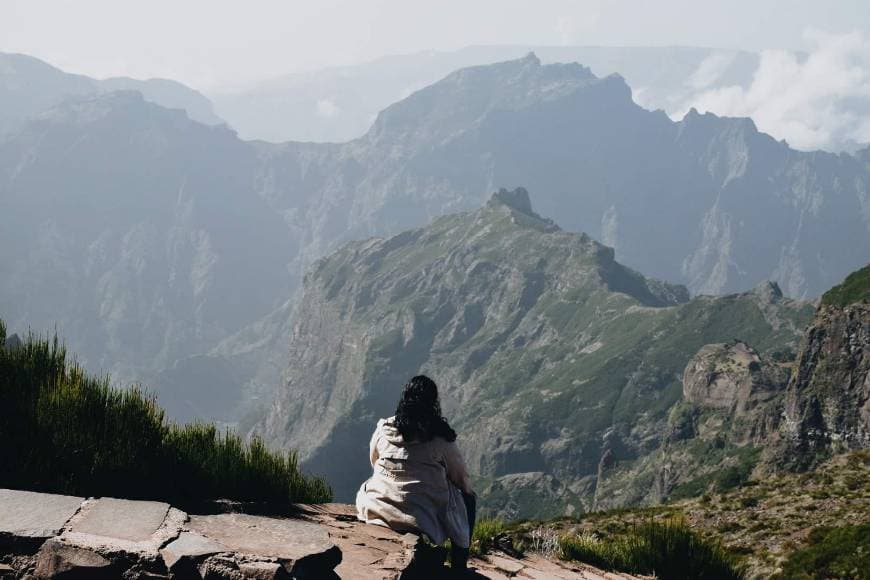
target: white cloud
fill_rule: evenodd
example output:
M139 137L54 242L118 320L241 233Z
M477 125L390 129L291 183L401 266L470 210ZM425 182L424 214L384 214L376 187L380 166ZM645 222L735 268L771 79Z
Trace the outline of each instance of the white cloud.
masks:
M316 114L321 117L328 118L332 118L336 116L340 113L340 108L330 99L322 99L316 102Z
M736 57L736 53L732 52L716 52L705 58L686 82L692 89L697 90L707 89L717 81L732 63Z
M792 52L772 50L762 52L758 68L749 87L733 86L701 89L691 95L677 112L680 116L691 107L725 116L748 116L754 120L759 129L800 149L816 149L841 150L870 142L870 44L860 32L836 35L810 30L804 34L813 49L806 55L799 55ZM715 79L709 79L717 67L705 61L692 78L698 87L710 86Z

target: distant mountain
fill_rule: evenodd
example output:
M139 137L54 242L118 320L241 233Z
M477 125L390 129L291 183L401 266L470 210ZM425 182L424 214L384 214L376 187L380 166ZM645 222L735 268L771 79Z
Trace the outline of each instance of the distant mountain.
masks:
M646 278L614 261L613 251L583 234L567 233L532 210L525 190L502 191L478 211L438 218L431 225L392 237L348 244L315 264L307 276L292 333L286 384L257 430L275 445L298 447L308 469L326 475L340 499L348 500L369 469L365 446L377 418L392 415L403 382L422 371L441 384L444 410L461 435L460 442L488 506L506 517L538 517L661 500L697 476L744 464L759 443L765 419L756 402L785 391L780 375L731 388L716 385L714 397L682 380L683 370L702 346L741 338L753 346L740 346L757 367L777 351L793 349L812 310L808 303L786 299L769 283L748 294L690 299L684 288ZM699 434L675 428L685 412L683 401L718 414L719 448L710 448L711 426ZM741 440L736 426L746 424L747 436Z
M163 79L152 79L143 81L127 78L113 78L98 80L84 76L66 73L36 58L20 54L0 53L0 134L0 138L17 129L27 120L71 97L121 90L140 91L146 100L169 108L184 109L191 119L207 124L222 124L222 120L215 115L210 101L200 93L175 81Z
M336 237L351 238L399 230L406 225L420 225L445 212L469 209L483 200L480 192L519 183L538 193L537 208L567 230L583 231L615 248L620 261L658 278L684 283L695 293L721 293L745 290L767 279L776 280L787 294L797 297L817 296L848 272L865 263L870 252L870 212L864 188L868 173L867 153L857 156L798 152L758 131L752 121L691 113L674 123L663 113L646 111L631 100L631 91L620 76L599 78L579 64L542 65L533 54L519 60L460 70L384 110L365 137L342 146L319 147L289 144L275 150L284 172L319 192L299 212L321 256ZM299 198L295 196L277 202L288 207Z
M288 268L296 252L293 237L281 218L251 186L258 164L256 151L224 127L210 127L191 121L183 111L166 109L147 102L136 92L118 92L66 102L25 125L24 129L0 145L0 205L5 227L0 228L0 308L14 328L25 331L28 326L43 332L58 326L88 369L112 371L122 382L172 367L178 359L210 350L227 336L278 307L291 296L296 284Z
M219 114L246 139L261 139L274 142L289 141L343 142L362 136L368 131L380 111L395 102L461 68L516 59L533 50L544 62L582 62L597 75L621 74L633 88L635 99L645 107L671 112L684 108L689 96L700 88L708 89L724 86L748 87L760 59L756 53L722 49L691 47L507 46L473 46L450 52L427 52L385 57L366 63L287 75L259 83L246 89L209 94Z
M58 328L91 370L113 370L121 380L141 378L179 403L169 410L229 421L239 417L216 392L231 389L230 399L260 398L279 380L295 296L305 268L344 241L394 233L427 224L440 215L478 208L488 191L524 183L536 192L535 208L567 231L582 231L614 248L618 261L656 278L686 284L694 294L743 292L771 278L791 297L815 297L870 257L869 150L855 156L797 152L757 131L750 120L691 114L678 123L637 106L621 77L598 78L580 64L543 65L531 54L523 59L460 70L384 110L365 137L343 144L245 142L225 127L208 127L130 93L84 94L36 116L0 144L0 210L8 225L0 230L0 310L15 331Z

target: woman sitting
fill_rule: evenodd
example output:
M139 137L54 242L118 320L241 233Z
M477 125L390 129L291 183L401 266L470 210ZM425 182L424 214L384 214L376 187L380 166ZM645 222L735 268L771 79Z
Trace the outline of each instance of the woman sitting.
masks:
M405 385L394 417L380 420L370 442L370 458L374 473L362 486L357 495L356 502L359 519L369 523L386 526L398 531L424 534L437 545L450 538L452 545L452 567L458 571L466 568L476 511L476 499L460 452L456 444L456 434L441 415L437 386L431 379L423 375L414 377Z

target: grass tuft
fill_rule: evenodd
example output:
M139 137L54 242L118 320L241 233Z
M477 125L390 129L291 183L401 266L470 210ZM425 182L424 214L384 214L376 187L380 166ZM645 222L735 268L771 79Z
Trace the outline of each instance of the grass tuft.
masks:
M499 540L503 540L508 537L508 528L504 521L500 519L482 519L477 521L472 535L471 548L471 553L478 556L484 555L494 549L499 547Z

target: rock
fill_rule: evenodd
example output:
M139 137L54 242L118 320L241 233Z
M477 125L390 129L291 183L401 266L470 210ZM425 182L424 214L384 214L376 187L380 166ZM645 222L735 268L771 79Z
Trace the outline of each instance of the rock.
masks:
M110 560L90 550L69 544L55 538L45 542L39 552L34 574L37 579L78 580L90 580L113 579L119 577L119 572L114 569Z
M301 577L333 570L341 561L341 552L331 540L326 527L318 524L299 520L272 518L243 514L221 514L206 516L191 516L188 526L189 530L225 546L228 551L277 559L293 576Z
M6 349L11 349L20 347L23 343L19 336L16 334L12 334L5 339L5 345L4 345Z
M516 560L496 555L492 555L488 559L489 562L499 570L506 573L511 576L515 575L525 568L523 564Z
M87 501L79 513L71 519L61 537L65 542L106 555L122 555L131 560L157 560L159 548L178 535L187 515L163 502L136 501L108 498Z
M812 467L833 453L870 447L870 301L845 305L822 305L808 329L797 358L795 371L787 389L784 418L780 434L782 439L768 454L768 462L777 467L804 469Z
M206 559L198 568L199 579L207 580L243 580L243 576L235 559L231 557L216 556Z
M173 572L196 569L202 560L212 555L226 551L228 549L218 542L195 533L183 532L177 538L160 550L160 554L167 569Z
M69 526L69 532L121 539L133 542L147 541L163 523L170 508L169 504L159 502L137 501L109 498L102 498L87 504L77 518Z
M533 210L528 192L525 188L520 187L513 190L508 190L503 188L496 192L491 197L491 202L499 202L527 214L536 215Z
M737 341L733 343L711 344L702 347L689 362L683 374L683 396L686 401L704 407L734 411L738 416L743 414L783 392L788 379L786 373L776 372L777 368L766 364L755 350L744 342Z
M248 578L256 580L282 580L290 577L282 565L271 562L247 562L239 565L239 570L244 578Z
M44 539L58 535L65 524L69 521L82 505L84 498L71 496L38 493L18 490L0 489L0 537L18 537Z

